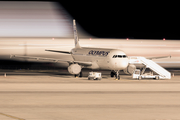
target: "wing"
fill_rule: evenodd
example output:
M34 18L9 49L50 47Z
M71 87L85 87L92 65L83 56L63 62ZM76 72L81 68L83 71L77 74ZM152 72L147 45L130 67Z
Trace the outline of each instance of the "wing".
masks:
M155 57L145 58L147 59L151 59L149 60L156 59L166 58L170 57L171 59L171 54L170 56L165 56Z
M68 54L72 54L70 53L72 52L64 51L52 50L46 50L44 51L55 52Z
M12 55L10 55L10 58L14 58L27 59L33 59L38 61L41 60L53 62L68 62L70 64L75 64L76 63L80 65L87 66L91 66L92 64L92 62L77 61L65 60L61 59L47 58L40 57L26 56Z
M87 66L91 66L92 64L92 62L88 62L80 61L73 61L73 63L78 63L80 65Z

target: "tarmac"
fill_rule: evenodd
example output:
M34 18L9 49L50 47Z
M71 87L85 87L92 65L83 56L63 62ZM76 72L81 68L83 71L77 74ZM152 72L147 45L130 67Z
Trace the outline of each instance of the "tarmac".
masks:
M116 80L107 76L103 76L102 80L88 80L85 76L81 78L75 78L71 75L61 74L49 74L30 72L32 73L18 72L6 72L6 77L4 72L0 72L0 120L180 120L180 76L176 75L169 80L162 80L146 79L138 80L132 79L131 75L121 75L121 80Z

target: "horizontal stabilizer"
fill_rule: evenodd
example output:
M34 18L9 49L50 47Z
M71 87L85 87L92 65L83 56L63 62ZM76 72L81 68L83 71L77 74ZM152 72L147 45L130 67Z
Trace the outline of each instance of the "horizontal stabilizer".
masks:
M55 52L67 54L71 54L71 52L65 51L52 50L46 50L44 51Z

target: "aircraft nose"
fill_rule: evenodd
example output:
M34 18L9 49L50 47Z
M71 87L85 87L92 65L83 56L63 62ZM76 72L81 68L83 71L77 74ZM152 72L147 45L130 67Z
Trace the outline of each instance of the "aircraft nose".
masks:
M115 70L122 70L126 68L127 68L128 64L128 59L121 59L115 62L115 67L114 65Z
M128 59L122 59L119 64L121 65L119 66L122 70L123 69L127 68L128 64Z
M114 61L114 65L112 66L113 68L111 69L118 70L125 70L123 69L127 68L128 64L128 59L120 59L116 61Z

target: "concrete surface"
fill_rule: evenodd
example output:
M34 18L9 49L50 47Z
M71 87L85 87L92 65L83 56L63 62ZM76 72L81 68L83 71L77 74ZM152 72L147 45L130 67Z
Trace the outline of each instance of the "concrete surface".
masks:
M0 120L180 120L180 81L179 76L172 77L172 80L155 80L151 79L141 80L132 80L131 76L127 76L123 75L121 80L119 81L114 80L113 78L105 77L100 81L87 80L86 77L79 78L75 78L71 76L67 75L44 75L29 74L21 76L22 75L8 75L8 72L5 78L1 73L0 80Z

